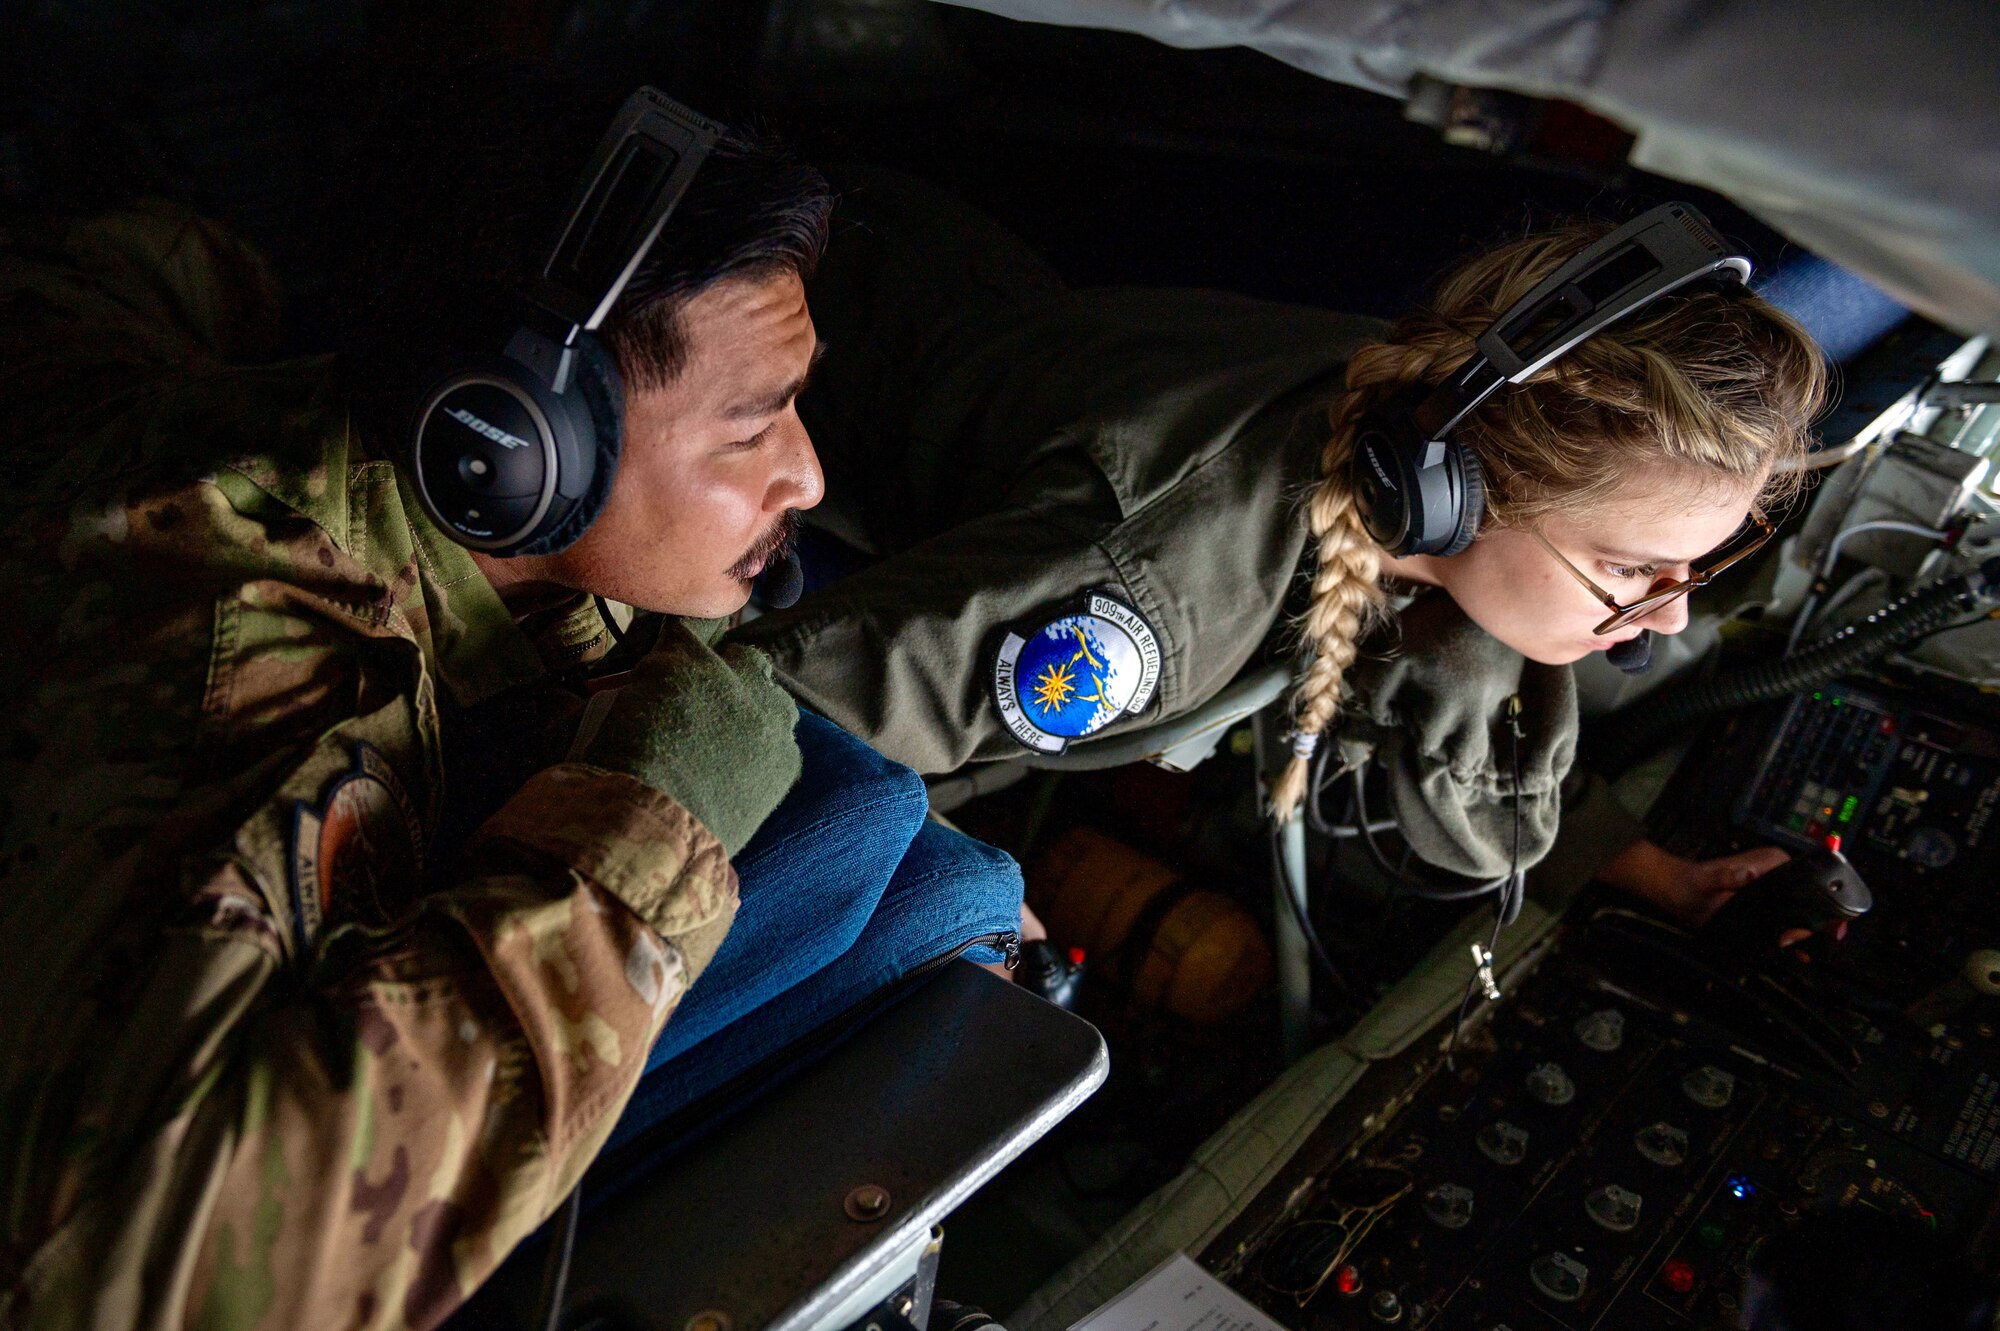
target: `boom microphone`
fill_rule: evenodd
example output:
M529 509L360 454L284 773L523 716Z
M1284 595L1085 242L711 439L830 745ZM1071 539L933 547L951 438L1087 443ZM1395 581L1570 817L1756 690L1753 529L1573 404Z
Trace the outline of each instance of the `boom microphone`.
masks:
M1631 675L1645 674L1652 668L1651 649L1652 634L1650 630L1642 630L1641 634L1634 638L1618 643L1606 650L1605 655L1610 664L1622 672Z
M782 610L790 607L798 600L804 589L804 573L795 541L788 543L771 561L756 580L756 590L765 604L770 608Z

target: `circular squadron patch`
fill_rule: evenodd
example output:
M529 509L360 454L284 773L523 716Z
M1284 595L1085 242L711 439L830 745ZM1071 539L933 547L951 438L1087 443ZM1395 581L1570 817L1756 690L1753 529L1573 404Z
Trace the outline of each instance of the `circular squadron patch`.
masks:
M1155 632L1135 609L1102 591L1092 591L1051 617L1012 628L1001 638L992 667L993 692L999 712L1010 733L1024 746L1043 753L1060 753L1070 741L1092 735L1120 716L1140 713L1151 702L1160 680L1161 656Z
M309 945L338 904L341 914L375 927L392 921L417 895L423 843L422 825L413 804L389 761L367 742L355 742L352 767L329 780L318 803L300 800L294 805L290 873L295 923L302 945Z

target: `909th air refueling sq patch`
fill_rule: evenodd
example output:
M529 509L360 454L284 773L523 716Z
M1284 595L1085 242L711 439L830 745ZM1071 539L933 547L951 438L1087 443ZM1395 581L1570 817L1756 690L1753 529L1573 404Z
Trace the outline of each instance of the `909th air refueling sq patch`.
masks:
M1007 630L996 649L991 675L994 699L1007 730L1025 747L1043 753L1061 753L1071 741L1092 735L1123 715L1137 715L1151 703L1160 679L1161 656L1155 632L1137 610L1102 591L1094 590L1048 615Z

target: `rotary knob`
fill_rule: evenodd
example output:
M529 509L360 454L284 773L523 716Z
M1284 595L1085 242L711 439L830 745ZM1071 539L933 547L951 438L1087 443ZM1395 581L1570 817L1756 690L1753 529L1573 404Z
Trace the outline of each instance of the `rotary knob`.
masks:
M1645 1159L1664 1168L1677 1168L1686 1160L1689 1146L1689 1137L1685 1131L1661 1120L1638 1131L1634 1138L1634 1146Z
M1621 1010L1610 1008L1592 1012L1578 1021L1574 1029L1579 1040L1586 1048L1603 1053L1615 1052L1623 1046L1624 1018Z
M1553 1107L1565 1105L1574 1099L1576 1092L1575 1082L1559 1064L1551 1061L1536 1065L1528 1074L1526 1084L1529 1094L1542 1104Z
M1563 1252L1547 1252L1534 1259L1529 1270L1530 1279L1535 1288L1552 1300L1563 1303L1575 1303L1583 1297L1587 1286L1588 1268L1581 1262Z
M1681 1083L1684 1094L1697 1105L1718 1110L1728 1105L1733 1097L1736 1080L1732 1074L1711 1064L1705 1064L1685 1075Z
M1504 1166L1518 1165L1525 1158L1529 1139L1527 1131L1504 1120L1497 1120L1483 1127L1476 1136L1475 1143L1480 1152L1495 1163Z
M1369 1304L1369 1312L1372 1320L1381 1325L1394 1325L1403 1321L1404 1311L1399 1298L1394 1291L1386 1288L1377 1290L1371 1297Z
M1616 1233L1628 1233L1638 1224L1642 1201L1641 1196L1616 1184L1607 1184L1592 1191L1585 1199L1585 1210L1591 1220L1606 1230Z
M1460 1230L1469 1225L1473 1217L1474 1193L1469 1187L1452 1183L1442 1183L1428 1190L1423 1196L1423 1211L1434 1223L1447 1230Z

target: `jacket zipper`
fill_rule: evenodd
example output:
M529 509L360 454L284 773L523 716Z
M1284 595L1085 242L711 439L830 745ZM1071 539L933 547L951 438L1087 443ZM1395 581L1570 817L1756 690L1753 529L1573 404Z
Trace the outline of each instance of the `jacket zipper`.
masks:
M950 950L918 965L905 974L905 979L929 973L959 958L973 947L986 946L1002 952L1004 967L1011 972L1018 968L1021 958L1020 938L1017 931L1009 930L972 937L960 943Z

